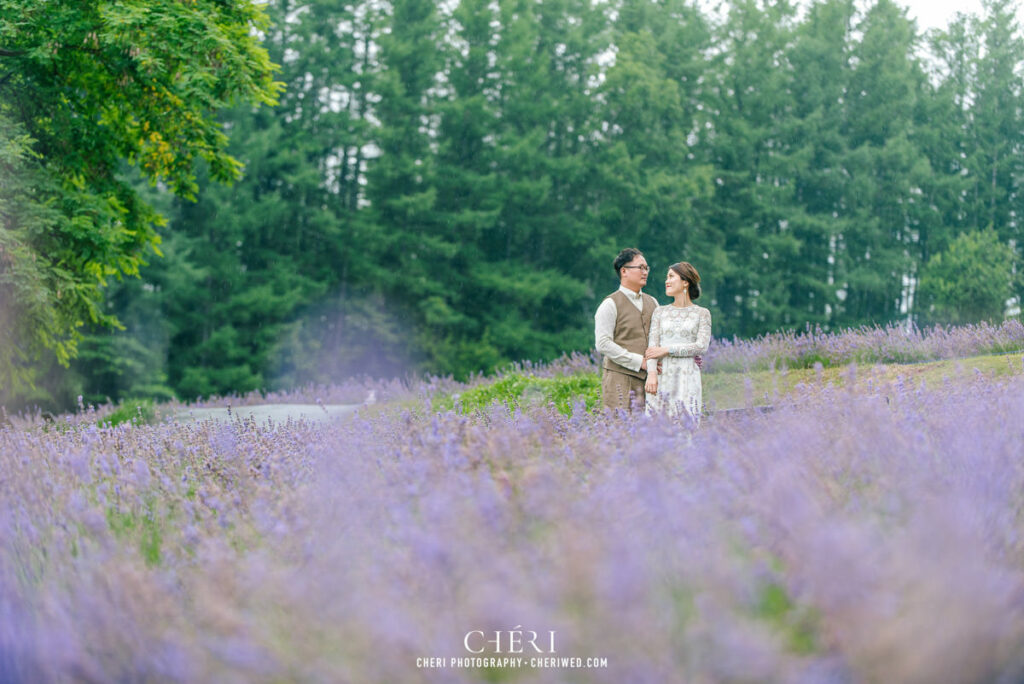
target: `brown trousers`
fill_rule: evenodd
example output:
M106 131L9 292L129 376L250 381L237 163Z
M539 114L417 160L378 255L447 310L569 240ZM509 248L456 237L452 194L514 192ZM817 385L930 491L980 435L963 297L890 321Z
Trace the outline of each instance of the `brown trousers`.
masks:
M602 382L602 397L604 407L611 409L623 409L629 411L635 408L643 411L645 404L645 380L604 368Z

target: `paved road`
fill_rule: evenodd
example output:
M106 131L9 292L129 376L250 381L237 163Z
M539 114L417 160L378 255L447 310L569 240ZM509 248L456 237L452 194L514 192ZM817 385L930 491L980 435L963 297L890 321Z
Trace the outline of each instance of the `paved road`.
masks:
M253 419L258 423L265 423L268 418L277 423L285 422L288 418L321 421L333 420L350 414L362 406L361 404L348 405L328 404L323 405L311 404L271 404L233 407L229 410L225 408L194 408L177 413L174 417L180 421L216 419L215 420Z

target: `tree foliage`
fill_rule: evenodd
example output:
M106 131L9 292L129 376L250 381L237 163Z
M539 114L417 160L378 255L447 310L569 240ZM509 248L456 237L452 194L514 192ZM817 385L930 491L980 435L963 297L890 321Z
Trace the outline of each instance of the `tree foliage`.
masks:
M273 103L277 90L270 61L255 32L267 26L257 2L200 0L150 3L4 0L0 4L0 145L7 182L4 186L0 274L4 315L17 323L6 328L0 349L0 372L7 378L29 380L33 361L47 348L64 364L73 356L84 324L117 326L116 318L105 311L102 289L111 277L137 276L150 251L159 255L161 217L141 198L123 174L124 163L135 165L150 182L163 184L179 196L196 196L195 163L201 159L216 180L234 180L241 166L227 151L227 138L214 114L233 102Z
M684 259L698 266L719 336L903 322L948 322L1000 317L1024 292L1015 272L1021 250L1024 41L1012 0L985 0L982 15L959 15L943 30L921 33L897 2L727 0L716 12L689 0L546 0L350 2L275 0L255 9L241 3L107 3L90 9L64 2L35 6L28 24L2 21L0 68L7 66L0 163L19 179L0 188L0 214L18 217L0 243L6 301L20 301L17 319L41 341L71 355L69 330L79 322L123 320L124 332L91 331L72 370L78 390L90 397L174 392L183 397L328 381L363 372L380 375L419 371L465 376L523 359L543 360L592 346L592 315L600 299L617 285L609 262L625 246L641 247L654 268L647 291L659 295L667 266ZM98 289L113 273L133 273L156 238L154 205L169 219L160 257L140 271L144 282ZM273 95L268 63L279 62L286 89L273 109L250 106ZM140 184L154 178L181 197L171 202ZM208 182L232 176L241 162L246 171L232 188ZM16 97L30 84L50 99L32 100ZM77 73L71 81L55 80L53 65ZM122 159L136 163L138 179L128 182ZM228 48L211 38L225 21ZM262 26L261 44L239 25Z
M1002 320L1008 299L1014 294L1016 264L1018 259L1014 250L1001 241L993 229L969 233L963 233L953 240L945 251L932 256L922 271L920 292L922 317L925 321L962 324Z

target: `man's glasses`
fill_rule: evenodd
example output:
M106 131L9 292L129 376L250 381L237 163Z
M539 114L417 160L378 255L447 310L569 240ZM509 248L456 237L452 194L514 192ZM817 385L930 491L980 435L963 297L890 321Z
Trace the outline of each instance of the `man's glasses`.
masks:
M651 268L647 265L640 265L638 266L623 266L623 268L632 269L639 269L644 272L648 272Z

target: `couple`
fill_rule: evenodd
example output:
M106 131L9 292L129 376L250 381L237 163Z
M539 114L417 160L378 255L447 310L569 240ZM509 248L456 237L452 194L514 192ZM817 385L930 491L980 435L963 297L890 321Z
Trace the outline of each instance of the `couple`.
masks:
M707 351L711 335L711 316L708 310L693 303L700 295L700 277L696 269L687 262L676 263L668 268L664 291L675 300L672 304L660 307L654 297L641 292L647 281L649 267L642 253L633 247L620 251L613 264L620 282L619 290L604 298L595 315L596 348L604 356L602 387L603 403L606 408L630 410L634 407L644 407L647 412L663 412L677 416L683 411L697 421L702 407L701 355Z

